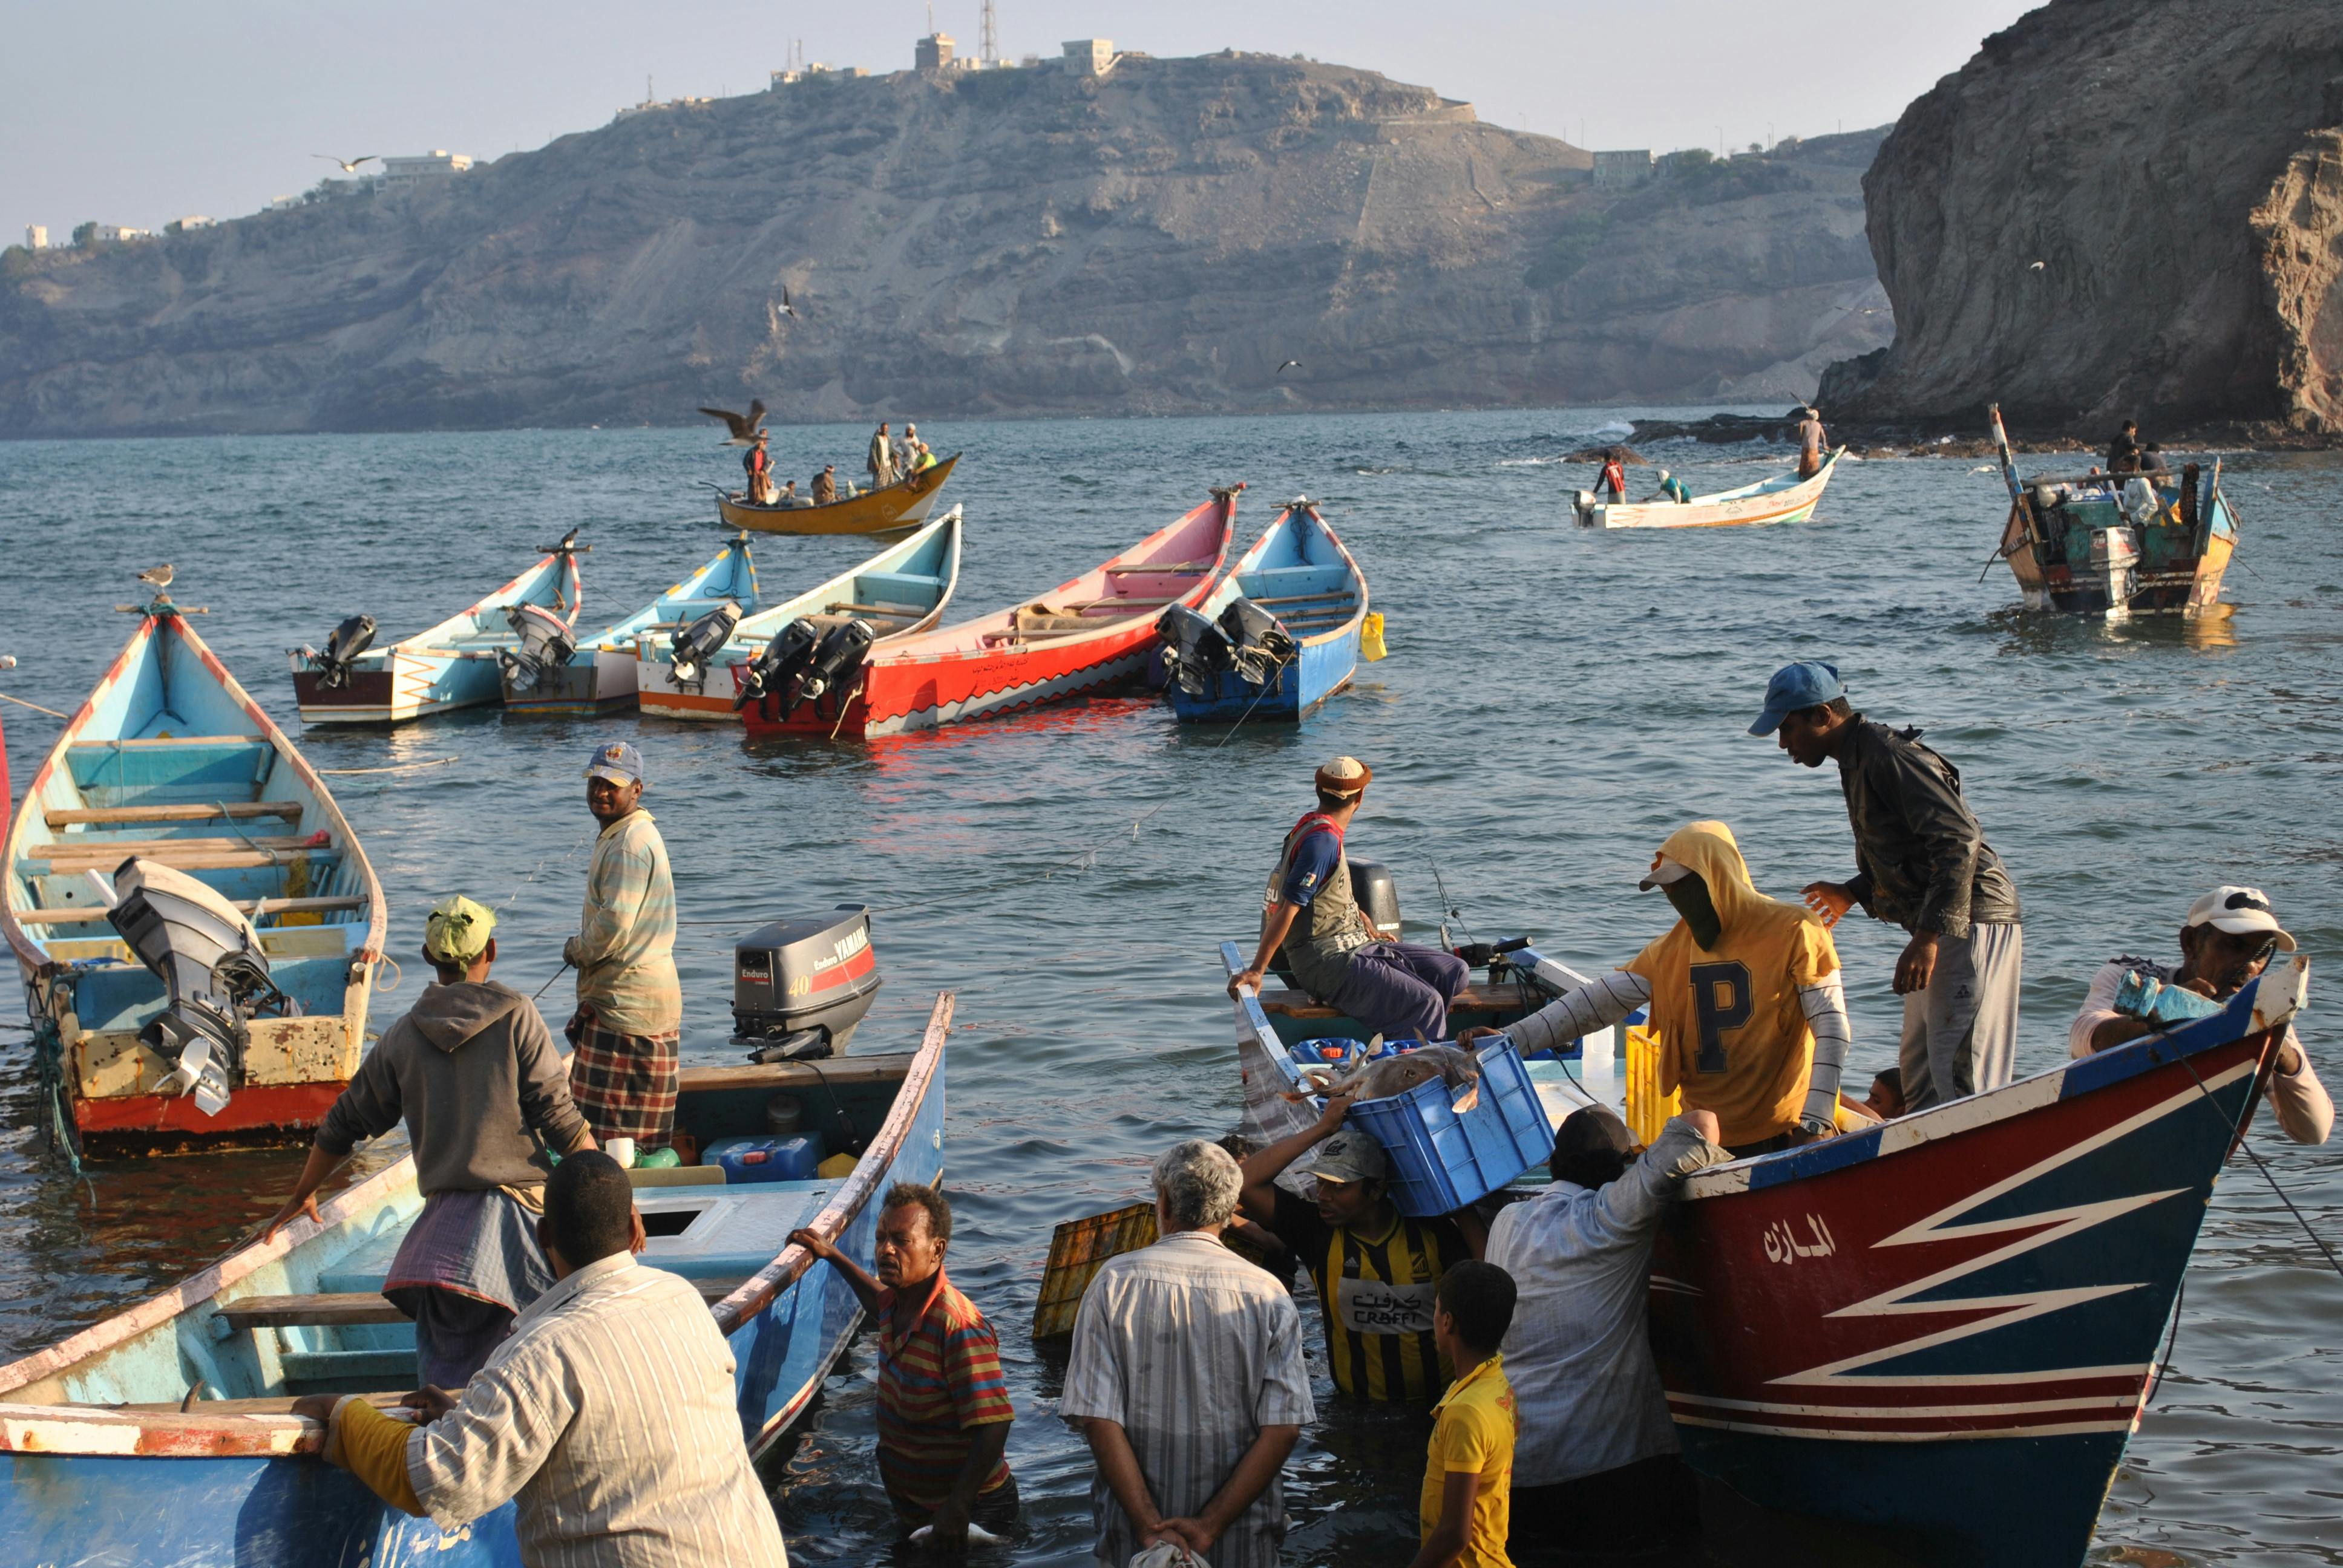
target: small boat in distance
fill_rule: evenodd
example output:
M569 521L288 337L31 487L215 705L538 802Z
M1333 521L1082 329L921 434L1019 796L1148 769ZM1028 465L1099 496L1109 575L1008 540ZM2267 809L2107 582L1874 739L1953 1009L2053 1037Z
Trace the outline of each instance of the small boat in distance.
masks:
M412 1327L381 1294L387 1271L423 1203L412 1157L404 1155L319 1205L319 1222L300 1218L164 1292L0 1368L0 1563L89 1562L99 1549L107 1562L330 1568L359 1563L504 1568L518 1560L511 1502L452 1533L380 1502L365 1484L318 1458L323 1426L290 1413L298 1394L354 1391L389 1409L417 1382ZM753 1457L768 1454L805 1412L862 1321L857 1299L835 1268L786 1241L793 1229L809 1228L870 1269L881 1195L893 1181L930 1183L941 1175L950 992L939 994L916 1051L833 1056L820 1062L683 1068L675 1123L705 1148L715 1140L767 1135L767 1105L779 1092L798 1100L808 1124L850 1134L851 1172L816 1179L729 1183L723 1164L632 1171L649 1242L639 1262L680 1275L697 1287L736 1359L740 1429Z
M813 703L796 703L789 685L762 692L743 705L741 714L751 739L792 732L859 739L896 734L989 717L1113 688L1142 674L1158 642L1156 622L1170 605L1200 605L1220 578L1230 546L1239 485L1212 490L1211 499L1107 561L1044 595L953 626L892 640L884 652L831 672L830 691L850 693L834 715L821 716ZM734 679L746 693L749 670L736 667Z
M1193 615L1194 647L1177 647L1167 631L1164 655L1172 666L1165 694L1180 721L1299 720L1351 682L1361 657L1361 635L1370 605L1367 583L1355 560L1308 497L1290 501ZM1272 617L1289 645L1260 657L1261 621ZM1253 608L1232 628L1227 618L1240 599Z
M574 528L530 568L461 612L395 645L373 648L376 624L371 615L353 615L337 626L322 652L307 646L287 650L301 718L309 724L394 725L462 708L495 703L501 698L503 655L519 651L523 637L515 628L515 614L534 608L568 631L573 629L583 600L578 557L592 548L577 544Z
M1574 510L1579 526L1601 528L1702 528L1804 521L1810 518L1845 447L1833 447L1814 477L1801 479L1795 471L1728 491L1694 498L1684 504L1667 501L1598 503L1593 491L1578 491Z
M636 642L638 706L644 715L738 724L736 668L754 664L785 629L802 618L822 636L860 618L870 628L879 648L889 646L890 638L928 629L938 622L956 587L963 538L961 511L958 507L847 572L739 622L719 640L706 628L696 638L689 625L665 635L645 635ZM682 652L684 674L679 678L678 652Z
M45 1121L71 1156L198 1143L271 1142L307 1137L357 1070L387 924L384 899L370 863L319 776L164 597L158 597L43 762L6 833L0 926L27 987ZM264 972L253 1010L182 992L151 944L169 921L129 921L141 933L136 948L108 916L143 885L153 894L138 902L161 910L175 893L216 920L231 942L257 950L237 963ZM209 1056L216 1072L202 1086L191 1068Z
M526 622L520 648L501 658L503 702L508 713L592 714L635 702L637 695L639 641L654 642L724 605L753 616L759 602L756 575L746 533L740 533L710 560L642 609L598 633L572 643L560 629L562 622L551 612L531 606L520 611Z
M1998 407L1988 409L2000 466L2012 501L1996 556L2007 560L2028 608L2094 615L2115 620L2139 614L2165 614L2202 620L2227 613L2217 594L2238 538L2236 515L2221 491L2219 460L2207 471L2192 462L2178 471L2087 475L2075 478L2018 477Z
M927 518L960 455L957 453L891 483L820 505L802 500L794 505L749 503L740 493L718 491L719 514L727 527L777 534L883 536L914 529Z

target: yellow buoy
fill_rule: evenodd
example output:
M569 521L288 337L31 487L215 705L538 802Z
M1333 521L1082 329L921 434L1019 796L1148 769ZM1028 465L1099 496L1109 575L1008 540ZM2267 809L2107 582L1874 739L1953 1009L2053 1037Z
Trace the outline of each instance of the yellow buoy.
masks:
M1371 662L1380 660L1386 657L1383 618L1381 612L1370 612L1363 618L1361 632L1360 648L1362 659Z

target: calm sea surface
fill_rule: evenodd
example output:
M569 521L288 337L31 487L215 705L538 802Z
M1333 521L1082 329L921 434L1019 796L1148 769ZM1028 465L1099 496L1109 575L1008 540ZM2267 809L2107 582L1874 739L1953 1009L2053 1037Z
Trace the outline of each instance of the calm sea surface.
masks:
M1019 1563L1086 1563L1088 1454L1053 1415L1062 1361L1034 1352L1025 1333L1051 1225L1140 1194L1147 1160L1177 1139L1229 1131L1240 1104L1216 943L1251 931L1265 869L1322 759L1354 752L1378 775L1353 844L1395 869L1411 917L1434 917L1434 869L1481 938L1523 932L1582 968L1624 961L1667 917L1633 887L1658 840L1688 819L1728 819L1768 892L1853 869L1837 786L1743 732L1773 667L1792 656L1834 660L1872 715L1920 725L1950 758L2023 891L2027 928L2021 1072L2053 1065L2091 970L2117 950L2163 952L2191 899L2223 880L2263 885L2318 964L2343 949L2343 565L2333 558L2343 467L2328 459L2239 456L2227 471L2246 533L2223 626L2114 628L2022 616L2005 568L1977 578L2005 509L1996 477L1949 458L1845 464L1813 524L1681 535L1589 535L1568 527L1566 495L1592 473L1557 459L1634 410L926 427L938 451L969 451L947 497L966 505L965 614L1045 589L1242 478L1241 540L1298 492L1316 497L1367 570L1393 653L1302 728L1183 730L1147 701L1114 699L890 743L748 747L730 729L512 719L488 709L384 733L311 732L303 745L327 769L457 756L446 769L336 780L391 897L394 952L413 950L428 902L455 890L508 908L499 978L534 990L574 926L590 828L578 774L592 745L622 735L643 748L683 907L687 1060L726 1061L730 940L768 918L868 900L887 984L858 1045L907 1050L937 990L960 993L949 1076L953 1275L999 1325L1021 1414L1009 1451L1030 1508ZM720 538L698 479L738 482L737 456L701 429L0 445L0 648L23 661L0 691L70 710L130 632L135 571L169 559L203 635L291 733L300 734L282 651L367 610L391 641L461 607L582 525L588 622L626 615L715 551ZM2220 1183L2189 1281L2174 1359L2103 1514L2096 1560L2343 1563L2343 1289L2258 1176L2241 1164ZM40 1146L24 1030L0 1031L0 1356L25 1352L211 1260L292 1182L298 1155L166 1160L63 1174ZM1305 1436L1291 1473L1298 1564L1403 1562L1413 1543L1421 1429L1342 1414ZM866 1346L842 1368L808 1435L777 1473L776 1500L799 1562L886 1558ZM1857 1030L1854 1081L1894 1060L1896 931L1856 916L1840 933ZM2343 1237L2343 1149L2286 1145L2262 1117L2256 1143L2313 1223ZM768 598L796 592L868 553L847 542L776 539L755 546ZM1654 452L1706 491L1779 469L1780 453L1673 447ZM779 471L859 470L864 429L779 431ZM22 788L59 725L8 705L8 760ZM2306 1039L2330 1085L2343 1069L2316 986ZM387 1023L422 983L414 962L375 1020Z

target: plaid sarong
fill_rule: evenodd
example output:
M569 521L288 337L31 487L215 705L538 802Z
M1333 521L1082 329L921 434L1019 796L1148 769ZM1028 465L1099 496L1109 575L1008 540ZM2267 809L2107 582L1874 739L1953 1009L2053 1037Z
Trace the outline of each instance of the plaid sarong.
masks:
M646 1037L605 1030L598 1020L588 1020L579 1034L570 1070L571 1098L601 1145L617 1136L633 1138L641 1152L669 1146L678 1096L679 1055L679 1030Z

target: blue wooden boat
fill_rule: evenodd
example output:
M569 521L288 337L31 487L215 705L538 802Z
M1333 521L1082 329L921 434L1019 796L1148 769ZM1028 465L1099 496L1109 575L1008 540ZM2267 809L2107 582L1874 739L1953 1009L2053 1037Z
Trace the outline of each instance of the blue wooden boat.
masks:
M158 598L70 720L32 780L1 850L0 930L25 979L45 1120L58 1146L76 1160L85 1146L116 1153L192 1142L266 1142L307 1136L357 1070L387 927L384 898L366 854L322 779L166 597ZM174 1080L174 1064L140 1036L166 1010L166 987L107 920L120 867L132 859L187 875L232 904L255 929L274 986L299 1004L299 1016L252 1016L226 1070L226 1104L210 1111Z
M526 633L522 648L502 659L504 705L508 712L589 715L615 708L633 706L637 698L638 639L657 643L729 601L743 615L754 616L759 605L758 586L747 533L742 531L711 559L636 613L590 636L571 640L552 632L561 623L548 611L524 612L542 635L533 648Z
M1896 1549L1932 1564L2071 1568L2084 1561L2103 1501L2157 1372L2159 1347L2215 1181L2247 1126L2287 1026L2305 999L2308 963L2298 955L2273 967L2214 1016L1974 1096L1813 1145L1710 1168L1691 1178L1658 1242L1652 1281L1653 1343L1687 1461L1765 1505L1875 1527ZM1359 1037L1363 1028L1290 993L1241 999L1236 1020L1251 1131L1272 1136L1302 1112L1275 1093L1299 1081L1272 1007L1319 1035ZM1555 987L1540 965L1521 987L1520 1009L1538 1006ZM1245 959L1229 943L1222 960L1232 974Z
M591 548L577 545L575 529L528 569L457 615L387 648L373 648L374 621L369 616L351 616L336 631L323 652L307 646L287 650L301 718L307 724L394 725L462 708L497 703L501 699L503 658L519 651L523 639L511 622L512 611L527 606L543 611L567 631L574 628L583 598L578 557Z
M1254 682L1222 659L1184 679L1175 668L1164 687L1174 713L1182 722L1224 722L1243 719L1299 720L1350 683L1360 661L1362 632L1370 607L1368 584L1357 563L1311 500L1303 496L1287 505L1195 613L1218 623L1240 598L1276 618L1296 645L1264 682Z
M288 1413L292 1396L309 1392L375 1392L387 1404L417 1381L411 1328L377 1294L386 1269L421 1204L411 1158L402 1157L321 1206L321 1224L302 1220L134 1307L0 1370L0 1446L11 1462L0 1503L0 1562L170 1563L181 1568L347 1568L347 1564L428 1563L439 1568L508 1568L518 1561L511 1503L452 1535L383 1504L357 1481L317 1458L322 1428ZM895 1180L931 1181L940 1173L950 993L940 994L916 1052L835 1057L818 1062L684 1070L677 1123L702 1140L764 1131L766 1103L777 1091L797 1097L815 1125L839 1109L870 1142L843 1179L725 1186L719 1167L637 1172L637 1201L652 1238L643 1261L694 1280L734 1351L741 1431L754 1453L773 1447L805 1410L861 1319L854 1296L832 1269L784 1241L791 1229L808 1225L869 1267L880 1194Z

